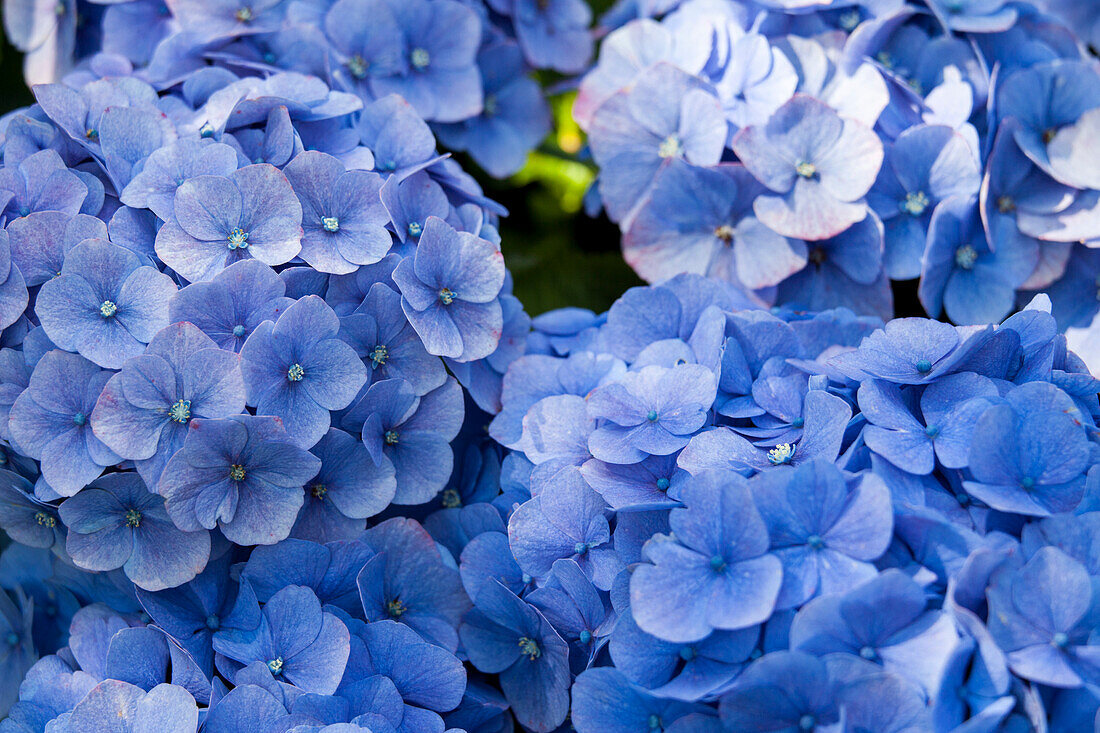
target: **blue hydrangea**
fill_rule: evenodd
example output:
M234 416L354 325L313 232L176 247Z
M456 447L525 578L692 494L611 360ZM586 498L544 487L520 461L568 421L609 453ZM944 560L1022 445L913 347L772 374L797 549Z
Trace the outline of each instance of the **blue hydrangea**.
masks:
M724 279L766 304L818 310L841 306L886 318L894 310L886 291L889 281L920 278L921 303L931 316L938 317L947 290L947 317L960 324L997 322L1028 298L1022 295L1074 277L1066 245L1100 238L1096 171L1085 151L1100 119L1100 78L1074 38L1094 30L1096 16L1060 3L927 2L927 12L915 12L898 4L767 2L755 14L691 1L641 3L610 15L596 63L582 79L573 115L588 135L599 173L598 194L588 204L604 208L621 227L626 261L647 281L656 282L686 271ZM633 93L652 102L638 114L653 115L683 92L657 88L658 80L676 75L679 88L697 87L716 98L729 123L724 146L706 159L686 146L687 161L703 170L686 174L641 161L654 136L664 136L673 114L639 127L623 104ZM714 221L731 210L718 194L707 195L706 178L733 163L743 164L765 189L739 194L730 221ZM950 237L946 213L935 233L930 222L948 199L979 197L980 218L967 213L964 233ZM843 275L831 282L819 275L836 241L855 240L862 225L860 267L838 260ZM864 224L870 208L885 226L877 233Z
M801 0L623 0L597 19L581 0L344 0L323 4L228 0L141 0L114 4L6 0L5 31L21 53L36 102L3 117L0 165L0 708L0 731L435 733L462 731L606 732L1092 730L1099 719L1096 589L1100 571L1100 381L1089 372L1099 364L1100 76L1093 61L1100 16L1083 2ZM561 153L571 183L590 180L586 211L604 209L622 232L623 256L644 280L601 312L572 307L528 317L503 262L513 237L465 160L505 178L546 142L518 183Z
M111 570L121 567L138 587L154 591L179 585L192 579L205 567L210 551L209 533L202 531L182 531L175 525L166 512L164 499L150 492L140 477L132 473L120 473L106 476L90 484L88 488L63 502L59 510L62 520L69 529L65 548L75 564L87 570Z
M278 418L244 415L231 418L212 419L196 418L189 427L186 441L166 465L157 488L165 499L167 511L177 525L192 530L221 528L223 534L241 544L271 544L287 537L303 500L303 487L320 469L320 460L293 444Z
M366 380L366 368L350 346L337 338L340 323L333 310L319 296L308 296L297 301L280 314L276 322L266 321L260 324L248 338L241 350L241 369L248 401L262 414L273 415L281 419L291 440L302 448L310 448L326 433L330 424L329 411L347 408Z
M170 278L152 267L142 265L139 258L128 250L103 240L86 240L67 251L60 274L42 285L34 309L51 341L67 351L75 351L103 368L117 369L129 358L139 356L158 332L168 324L168 303L177 288Z

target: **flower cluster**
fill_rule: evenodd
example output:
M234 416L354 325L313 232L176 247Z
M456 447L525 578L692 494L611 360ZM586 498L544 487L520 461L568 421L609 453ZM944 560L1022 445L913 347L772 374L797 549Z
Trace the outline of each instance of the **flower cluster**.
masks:
M458 564L474 609L458 630L474 668L501 675L502 689L521 723L535 731L557 730L567 713L579 733L648 731L836 731L1091 730L1100 708L1096 542L1100 539L1100 449L1097 444L1100 385L1058 335L1048 298L1040 297L999 326L961 327L915 317L883 322L842 309L813 313L743 309L744 294L723 282L685 274L659 285L631 289L602 316L572 309L536 317L528 353L514 362L504 380L503 408L490 425L490 435L514 451L503 460L501 508L509 512L506 536L492 527L470 536ZM512 559L493 558L487 550L508 545Z
M749 3L688 0L681 2L635 2L606 19L609 24L636 16L607 35L594 68L582 79L573 114L588 133L591 153L600 170L593 197L623 229L623 256L642 278L654 283L681 273L704 274L728 281L759 302L817 310L840 307L889 319L893 310L890 281L919 279L919 300L927 313L962 325L996 323L1043 291L1048 292L1061 327L1087 325L1100 307L1096 294L1100 265L1100 176L1091 147L1100 131L1100 70L1074 34L1100 25L1096 3L979 1L928 0L924 3L772 0Z
M582 78L574 112L601 172L594 196L623 229L626 258L651 285L630 289L603 314L568 307L530 319L512 293L496 226L504 212L436 142L469 155L495 176L515 171L548 130L548 110L530 69L582 73L593 49L585 0L61 0L5 0L4 27L25 56L37 103L0 119L0 733L509 733L603 733L1084 731L1100 724L1100 384L1058 330L1089 324L1100 306L1099 72L1069 28L1095 42L1100 12L1080 2L929 0L918 9L896 0L623 0L607 16L599 62ZM933 317L892 319L891 280L919 278L920 302Z
M5 733L114 729L127 733L261 730L300 733L503 731L616 732L1086 730L1100 715L1096 546L1100 546L1100 384L1068 350L1043 296L998 326L958 327L923 318L883 322L840 309L813 314L748 308L743 294L723 281L685 274L660 285L631 289L603 315L570 308L539 316L504 378L494 418L472 409L463 424L462 392L453 380L420 394L419 383L395 376L372 382L313 446L264 410L190 420L189 433L147 490L155 459L133 460L136 470L112 470L58 504L35 497L34 466L13 450L0 487L2 526L16 542L0 554L0 631L7 629L7 676ZM100 367L37 391L34 374L12 408L11 429L23 395L52 404L62 383L152 403L155 374L181 353L213 373L235 352L212 344L188 353L186 339L216 341L184 321L169 327L173 347L151 346L111 377ZM285 317L325 302L307 295L256 327L265 349L277 354ZM230 386L216 386L202 405L229 404ZM311 344L322 342L324 319L311 310ZM38 357L60 362L84 358L55 348ZM274 383L246 367L238 384ZM138 441L152 410L128 426ZM27 336L23 351L40 350L44 336ZM174 401L160 408L169 421L182 411ZM325 351L356 342L337 337ZM453 471L447 441L456 436Z
M585 69L592 54L591 12L584 0L321 0L57 0L6 0L3 25L12 44L25 53L24 70L28 85L132 74L161 90L187 85L191 96L204 100L239 75L251 80L219 95L211 118L196 120L219 128L220 118L267 77L283 71L317 77L309 82L282 82L280 92L310 107L318 102L314 91L295 97L318 80L367 104L398 93L451 149L465 151L490 174L501 178L521 168L528 154L549 132L550 113L541 88L527 73L541 68L571 73ZM357 142L347 133L326 141L325 153L345 152ZM382 158L379 165L401 166L401 161ZM414 157L419 149L407 147L402 154ZM392 144L384 130L373 131Z
M5 731L196 731L268 730L256 721L287 720L286 727L357 722L364 731L443 731L440 713L458 708L467 686L455 631L467 603L458 575L420 524L401 515L425 516L471 471L492 473L482 410L498 410L503 371L521 351L530 321L511 292L495 226L501 210L453 160L437 153L433 132L412 105L395 93L368 102L296 71L242 77L208 64L163 90L97 56L86 69L33 89L37 103L5 118L0 179L0 522L6 545L0 560L0 727Z

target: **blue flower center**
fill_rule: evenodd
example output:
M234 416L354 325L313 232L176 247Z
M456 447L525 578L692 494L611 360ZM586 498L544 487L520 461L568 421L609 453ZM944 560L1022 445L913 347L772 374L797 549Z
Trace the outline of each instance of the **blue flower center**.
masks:
M715 237L728 245L733 241L735 234L733 227L728 224L723 224L715 228L714 233Z
M323 483L315 483L309 487L312 496L317 499L322 500L327 493L328 489Z
M768 461L774 465L781 465L790 463L795 453L795 447L789 443L783 443L768 451Z
M517 641L522 655L526 656L529 660L533 661L541 656L541 651L537 641L528 637L522 637Z
M877 654L876 650L872 647L868 645L860 648L859 652L859 656L866 660L871 661L877 658Z
M218 615L214 614L209 614L205 620L206 627L210 630L217 630L220 626L220 619Z
M386 610L388 615L392 618L398 618L404 614L408 609L405 603L398 599L390 600L386 605Z
M82 426L86 424L87 420L87 416L82 412L78 412L73 415L72 420L73 424L77 426Z
M1016 209L1016 203L1013 197L1007 195L1003 195L997 198L996 203L999 212L1003 214L1008 214L1014 212Z
M388 348L384 345L380 344L375 346L369 355L372 368L376 369L386 363L388 356Z
M322 228L327 232L334 233L338 231L340 227L338 218L334 216L329 217L322 217L321 220Z
M62 2L58 2L54 8L54 12L56 16L60 17L65 15L67 11L66 5Z
M430 54L426 49L418 47L413 49L410 54L410 61L413 67L419 70L425 69L430 63Z
M275 676L281 675L284 663L281 657L278 657L267 662L267 666L271 673Z
M795 167L796 173L801 177L805 179L813 179L817 174L817 170L814 164L806 161L798 162Z
M721 555L715 555L710 558L709 564L713 571L720 572L724 570L727 566L727 565L724 559Z
M903 201L899 204L901 211L914 217L921 216L930 204L930 200L923 191L909 192Z
M1069 643L1069 638L1067 634L1063 632L1058 632L1053 635L1051 643L1057 648L1062 649L1066 647Z
M1031 491L1035 486L1035 479L1029 476L1024 476L1020 481L1020 486L1026 490Z
M243 465L234 464L230 466L229 475L232 481L240 482L244 480L246 476L246 471Z
M852 10L841 15L838 20L839 24L842 29L850 32L856 28L861 20L860 13L856 10Z
M579 635L579 639L581 643L586 645L590 643L592 639L592 633L586 629L581 631Z
M138 528L141 524L142 515L137 509L130 509L125 514L125 522L128 527L133 528Z
M662 719L656 714L650 714L648 721L648 725L651 730L656 731L662 727Z
M679 649L679 654L680 658L684 661L690 661L695 658L697 654L695 649L690 646L684 646Z
M682 157L684 153L682 143L678 135L674 133L664 139L658 146L658 155L662 158L675 158Z
M657 488L661 491L667 491L670 485L670 479L662 477L657 480L656 484Z
M800 717L798 725L800 730L808 732L813 731L816 726L816 720L814 716L810 714L805 714Z
M9 646L14 646L18 644L19 640L19 636L14 631L8 633L6 637L6 641Z
M925 359L921 359L916 363L915 367L918 372L922 374L926 374L930 372L932 368L932 364L929 360Z
M168 414L171 420L180 423L185 423L190 419L191 415L190 407L191 400L180 399L169 408Z
M86 139L93 141L98 140L99 136L98 130L95 128L88 128L85 133Z
M227 236L228 249L232 250L241 249L245 249L249 246L247 240L250 235L239 227L234 227Z
M815 534L808 537L806 542L809 547L814 550L820 550L825 547L825 543L822 537Z
M251 22L254 17L253 11L250 7L244 6L236 10L234 16L239 22L246 23Z
M112 317L116 314L118 309L116 304L108 299L102 302L99 308L99 312L102 317L106 319Z
M290 382L300 382L304 377L304 369L300 364L294 363L287 369L287 377Z
M418 222L414 222L409 223L407 227L408 235L414 238L418 238L422 232L422 225Z
M392 430L388 430L384 435L384 443L387 445L394 445L398 444L399 440L399 435L396 431Z
M204 122L199 129L199 133L201 138L210 138L214 136L215 130L213 126L208 122Z
M791 421L791 426L797 429L804 428L804 418L798 417Z
M241 338L245 336L246 330L245 326L239 324L233 327L232 334L237 338Z
M462 506L462 500L458 491L454 489L446 489L441 496L441 503L444 508L458 508Z
M646 417L649 422L656 422L659 416L656 410L650 410Z
M574 547L574 552L577 554L582 555L586 554L589 548L589 544L582 542L577 542Z
M498 101L495 95L490 94L485 96L483 106L483 116L492 116L496 114L498 107Z
M940 433L940 428L935 425L930 425L925 428L925 433L928 438L933 439L937 438Z
M958 248L955 253L955 262L958 267L964 270L971 270L977 262L979 255L975 248L968 244Z
M41 526L52 528L56 526L56 519L44 512L40 511L34 515L36 523Z
M439 291L439 300L444 305L451 305L456 297L456 293L448 288L444 288Z
M349 59L346 64L350 74L357 79L364 79L367 75L369 67L369 63L360 55L356 54Z

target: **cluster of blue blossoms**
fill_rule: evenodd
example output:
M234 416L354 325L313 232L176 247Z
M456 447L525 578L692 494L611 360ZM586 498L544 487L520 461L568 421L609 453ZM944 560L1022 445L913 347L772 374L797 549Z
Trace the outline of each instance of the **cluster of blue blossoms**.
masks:
M550 129L550 113L539 84L527 75L532 69L576 73L586 68L592 53L591 12L584 0L214 0L4 0L3 21L10 41L23 52L25 77L31 85L66 80L79 86L94 78L132 75L163 91L186 83L185 103L196 108L239 77L268 77L287 71L319 78L333 89L370 101L398 93L452 150L463 150L494 176L514 173ZM325 141L331 154L347 153L355 142L345 136ZM291 76L279 87L302 93L307 82ZM244 83L216 104L233 107L235 95L250 93ZM315 101L316 90L302 101Z
M0 120L0 733L656 733L1000 733L1089 731L1100 726L1100 387L1059 330L1093 320L1100 272L1100 74L1077 37L1100 42L1100 12L1067 0L1041 8L1004 0L830 2L826 0L624 0L606 16L599 62L579 82L575 113L601 171L595 195L623 228L625 256L651 284L629 290L603 315L571 307L530 318L512 293L496 227L503 212L441 147L464 151L493 175L515 170L547 131L550 117L530 68L583 73L592 51L591 12L583 0L272 0L5 1L4 25L25 56L37 103ZM891 319L890 279L916 278L925 309L960 325L921 318Z
M296 71L241 77L209 64L162 91L114 60L99 56L58 83L35 85L36 104L5 117L0 185L0 442L0 525L12 542L0 556L0 709L4 731L195 731L201 718L208 731L277 730L358 720L364 731L443 731L439 712L455 710L468 690L454 627L468 605L457 575L420 524L402 513L426 515L444 503L444 489L481 465L483 410L496 411L504 369L521 351L530 322L511 292L494 223L501 210L451 158L439 154L431 128L411 103L393 93L368 101Z
M1100 384L1066 346L1043 295L999 326L958 327L928 319L877 320L842 309L813 313L744 309L744 295L725 282L682 274L662 284L631 289L603 316L569 310L538 316L528 350L505 375L501 411L490 424L490 434L513 451L503 461L501 502L513 507L505 537L514 560L484 572L481 534L460 553L460 573L506 579L474 582L474 619L528 634L499 604L536 611L554 629L541 640L544 694L557 693L556 709L541 701L537 730L556 730L566 712L568 671L573 673L571 723L579 731L964 731L1091 730L1099 708L1100 648L1097 641L1100 511L1100 449L1096 442ZM470 646L470 660L484 672L503 668L481 661ZM526 690L535 685L534 672L521 664ZM554 664L561 668L557 690L549 682Z
M1100 267L1100 169L1094 141L1100 136L1100 69L1079 38L1100 43L1100 8L1081 1L936 0L907 4L901 0L758 0L748 3L707 0L623 0L611 23L630 13L637 16L608 35L595 68L582 79L575 109L601 173L591 206L602 205L623 230L623 255L644 280L655 283L684 271L724 279L760 302L817 310L840 307L889 319L893 309L890 281L919 279L919 300L929 315L968 325L997 322L1045 291L1063 328L1088 324L1100 307L1096 294Z

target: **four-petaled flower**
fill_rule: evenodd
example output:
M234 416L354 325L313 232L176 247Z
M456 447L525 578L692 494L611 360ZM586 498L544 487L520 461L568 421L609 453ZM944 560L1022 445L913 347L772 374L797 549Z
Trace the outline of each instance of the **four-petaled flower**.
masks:
M178 289L171 278L152 267L143 265L138 256L128 250L104 240L90 239L79 244L67 252L59 275L43 284L36 301L35 312L50 339L62 349L77 352L103 368L118 369L129 358L140 355L156 334L168 324L168 302Z

